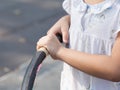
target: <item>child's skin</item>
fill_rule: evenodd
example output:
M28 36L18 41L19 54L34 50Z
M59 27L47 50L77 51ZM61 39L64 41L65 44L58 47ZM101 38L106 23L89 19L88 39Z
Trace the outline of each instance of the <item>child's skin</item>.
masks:
M67 15L63 17L48 31L48 34L40 39L37 44L37 50L39 50L39 48L43 46L46 47L50 54L54 59L58 59L65 62L74 67L84 72L94 76L108 80L117 82L120 81L120 48L120 32L118 35L114 44L113 49L112 47L112 52L110 56L104 55L95 55L77 51L63 47L58 40L55 35L57 33L61 33L63 37L63 41L64 43L68 43L69 38L68 31L70 23L70 17L71 16ZM91 4L95 4L103 1L101 0L85 0L85 2Z

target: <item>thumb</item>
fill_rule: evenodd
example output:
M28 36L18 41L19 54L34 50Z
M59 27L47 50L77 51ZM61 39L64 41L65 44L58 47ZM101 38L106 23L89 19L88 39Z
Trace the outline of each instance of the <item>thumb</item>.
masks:
M68 31L69 27L67 26L63 26L61 29L63 40L64 43L68 43L69 37L69 32Z

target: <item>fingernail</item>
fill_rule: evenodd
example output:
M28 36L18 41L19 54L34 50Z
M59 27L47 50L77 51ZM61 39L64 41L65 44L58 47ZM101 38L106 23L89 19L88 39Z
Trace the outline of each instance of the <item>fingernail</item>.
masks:
M64 43L68 43L68 41L66 40L64 40Z

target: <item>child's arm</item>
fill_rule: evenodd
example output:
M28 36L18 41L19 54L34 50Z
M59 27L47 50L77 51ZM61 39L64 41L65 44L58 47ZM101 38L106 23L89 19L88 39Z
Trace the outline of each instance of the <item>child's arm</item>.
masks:
M37 48L38 50L41 46L45 46L48 50L51 56L56 59L59 59L80 70L94 76L105 79L113 81L120 81L120 33L118 36L116 40L112 50L112 54L111 56L103 55L94 55L86 53L80 52L73 50L65 48L61 45L54 34L50 34L50 36L48 33L48 35L40 39L37 44Z
M59 33L62 34L63 38L63 41L64 43L68 43L68 39L69 35L68 37L68 32L70 24L70 15L66 15L64 16L57 21L51 28L48 32L47 34L55 34Z
M63 39L65 43L65 38L66 36L68 40L68 30L70 22L70 16L68 15L63 18L62 18L49 30L48 35L39 40L37 44L37 51L41 46L45 46L48 50L51 56L56 59L60 59L65 62L78 69L82 71L97 77L113 81L120 81L120 49L120 34L119 34L113 47L111 56L103 55L94 55L86 53L80 52L73 50L65 48L61 45L55 36L56 33L62 33L60 34L64 35Z
M112 50L112 54L111 56L103 55L94 55L86 53L84 53L73 50L65 48L62 48L60 49L57 57L61 60L78 69L91 75L101 78L113 81L120 81L120 32L115 42L114 46Z

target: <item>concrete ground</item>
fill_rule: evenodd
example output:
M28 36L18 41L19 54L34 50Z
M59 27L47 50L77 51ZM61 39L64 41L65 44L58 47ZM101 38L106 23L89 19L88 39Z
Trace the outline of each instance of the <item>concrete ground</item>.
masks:
M35 81L33 90L60 90L60 75L62 68L62 62L57 62L59 61L54 62L50 61L52 60L51 57L47 57L43 64L42 65L42 66L39 72L38 73ZM0 78L0 90L21 90L21 86L23 81L23 77L25 73L25 69L26 70L29 63L29 61L23 64L18 68L16 70L5 75Z
M65 15L65 13L62 8L62 4L63 0L0 0L0 63L0 90L20 90L20 89L24 74L29 63L32 57L35 53L36 52L35 48L37 40L41 37L44 36L49 29L61 16ZM49 57L45 61L43 65L43 66L38 74L35 85L35 90L59 90L60 77L60 73L62 69L62 62L54 61Z

